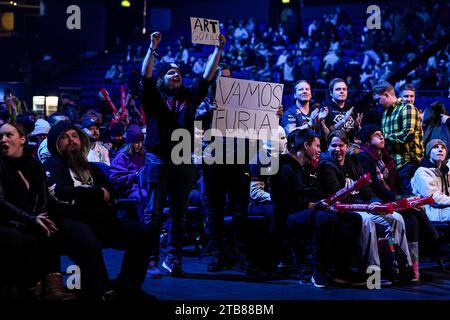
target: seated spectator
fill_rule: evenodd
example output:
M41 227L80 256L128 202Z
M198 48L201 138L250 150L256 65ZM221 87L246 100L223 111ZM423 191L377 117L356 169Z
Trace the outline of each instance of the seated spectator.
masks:
M321 155L318 172L321 183L321 188L325 197L329 197L341 189L348 186L362 176L364 172L356 158L347 154L349 142L348 138L344 131L340 130L335 130L330 133L328 137L328 151ZM395 242L407 257L407 262L408 266L412 266L405 231L405 224L401 215L397 213L382 215L377 215L366 212L356 212L362 217L363 223L363 228L360 239L360 253L358 257L361 264L359 265L361 274L365 273L367 267L372 265L380 267L380 259L378 251L378 243L377 230L381 237L394 238ZM380 200L372 190L371 186L364 186L341 201L342 203L371 203L380 202Z
M324 69L326 69L328 67L332 68L330 69L332 70L337 62L340 61L340 60L336 51L328 51L327 55L323 58L324 65Z
M90 162L98 162L106 164L108 166L110 165L110 161L109 152L108 148L100 140L100 134L99 127L95 120L91 118L87 118L83 120L82 127L83 130L90 139L90 143L89 152L87 155L87 160Z
M63 292L63 278L59 270L60 264L54 234L58 230L55 224L47 215L47 195L45 175L38 161L29 155L25 149L26 141L26 132L21 124L3 124L0 128L0 209L1 213L0 226L0 249L2 260L0 267L0 301L9 298L4 296L10 294L13 287L17 287L23 299L32 293L31 288L36 287L39 281L44 281L43 295L39 297L45 300L75 300L76 296Z
M106 83L110 83L115 79L117 78L117 74L118 70L116 65L115 64L111 66L110 69L108 69L104 77L105 84Z
M172 49L169 47L167 47L167 53L161 58L161 62L174 63L175 63L176 59L174 54L172 53Z
M249 38L249 34L247 30L245 29L243 20L242 19L239 23L238 27L234 30L234 38L240 42L247 40Z
M40 144L37 151L37 155L39 159L40 162L42 163L48 158L51 156L49 149L48 151L47 138L45 138ZM70 120L64 113L60 112L54 112L48 119L48 123L49 123L51 127L62 121L69 122L70 122Z
M121 123L114 123L109 130L109 134L110 154L110 159L114 158L120 150L126 143L124 136L125 126Z
M80 110L80 106L76 103L74 97L71 97L73 96L67 94L63 94L60 101L61 105L59 110L62 110L68 117L71 121L76 123L79 119Z
M139 187L139 173L144 164L145 158L145 151L142 146L144 139L144 135L138 125L131 124L128 128L125 134L126 138L125 139L126 143L113 159L110 168L110 179L118 191L121 197L131 199L136 199L140 205L146 202L143 199L147 194L146 190ZM139 215L142 219L143 208L139 207Z
M0 125L1 125L8 122L10 119L10 114L7 108L2 106L0 106Z
M35 124L34 130L30 133L29 138L29 143L30 147L32 147L33 151L33 155L35 155L36 154L41 143L45 140L50 129L50 125L46 120L42 119L38 119Z
M373 124L368 124L363 127L359 134L361 142L361 151L357 157L364 171L371 173L371 181L370 185L377 196L384 201L390 202L398 200L402 198L397 192L397 173L395 167L395 163L392 158L384 147L385 140L380 127ZM411 256L414 275L413 281L419 281L420 277L419 268L419 235L426 241L431 243L435 248L437 244L438 234L430 222L427 216L423 210L413 209L399 211L403 217L406 225L406 234L408 241L408 246Z
M117 218L115 205L117 197L117 193L107 177L99 167L85 160L89 149L89 139L82 130L69 123L61 122L51 128L48 137L48 145L52 155L44 164L49 186L51 205L50 217L58 224L59 234L59 241L70 257L82 270L81 287L83 298L92 301L114 300L118 298L129 302L143 299L148 301L151 297L140 289L145 277L154 238L154 234L150 228L138 222ZM125 250L121 269L117 278L113 282L109 278L102 251L104 246Z
M433 139L426 144L426 155L422 160L418 169L417 169L411 182L414 194L424 197L433 196L436 205L428 205L424 206L426 213L431 221L450 221L450 195L448 186L450 185L449 166L446 160L447 154L447 146L445 142L439 139Z
M336 215L326 209L326 205L319 204L322 197L319 179L317 177L317 168L312 164L320 158L320 140L318 135L310 129L304 130L296 130L288 136L288 154L280 156L280 167L278 173L271 178L271 194L275 207L274 216L277 233L277 238L289 236L292 241L294 261L298 264L300 251L299 242L300 238L313 237L313 250L312 254L313 274L311 281L317 287L321 288L329 286L328 274L336 256L336 269L339 277L343 275L343 270L350 269L353 255L357 247L357 243L361 229L361 218L357 215ZM342 228L337 227L338 219L342 221ZM339 233L336 229L342 229ZM279 241L275 243L279 245Z
M192 70L195 75L201 75L205 71L206 65L206 61L204 58L199 58L194 64Z

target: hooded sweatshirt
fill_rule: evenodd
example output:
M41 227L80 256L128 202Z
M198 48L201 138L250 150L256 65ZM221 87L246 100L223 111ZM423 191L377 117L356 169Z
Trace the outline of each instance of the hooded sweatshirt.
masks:
M287 154L285 154L280 156L280 166L277 174L270 178L271 184L271 197L277 211L287 214L291 214L308 208L309 203L319 201L322 197L318 178L314 167L307 163L305 165L301 166L299 162Z
M319 163L318 172L321 187L325 197L328 197L334 194L341 189L348 186L362 176L364 173L358 161L352 156L347 155L343 166L342 167L328 151L321 154L321 158ZM382 202L376 196L368 185L364 185L360 190L355 191L346 198L341 201L343 203L355 203Z
M442 163L441 168L437 168L435 164L427 157L426 157L421 160L420 166L416 171L411 181L411 184L414 194L423 197L432 196L436 204L430 205L425 205L424 208L427 215L431 221L450 221L450 190L449 163Z
M111 205L115 202L116 196L115 190L102 170L94 164L89 163L90 171L90 179L86 184L79 181L70 169L65 159L58 149L57 144L60 137L63 133L71 129L76 130L80 137L82 152L85 157L89 150L89 139L85 133L80 129L69 123L62 122L54 126L50 131L48 137L48 148L51 153L51 157L47 159L43 165L47 176L51 202L50 203L51 213L55 219L69 217L89 223L100 223L113 218L113 211ZM102 188L104 188L111 194L111 199L109 203L104 202L104 193Z

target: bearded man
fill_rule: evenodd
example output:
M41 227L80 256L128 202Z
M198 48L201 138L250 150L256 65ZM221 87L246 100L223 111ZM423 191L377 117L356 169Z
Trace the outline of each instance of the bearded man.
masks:
M89 150L89 139L82 130L67 122L61 122L51 128L48 137L48 146L52 156L45 162L44 167L47 176L51 200L49 213L58 224L60 241L64 251L81 268L81 288L84 298L95 301L121 298L128 301L149 297L140 288L145 278L152 246L153 232L149 227L135 221L130 221L117 218L115 205L116 201L116 192L101 169L94 164L87 162L86 155ZM125 250L121 269L118 278L110 282L103 257L102 250L104 246Z

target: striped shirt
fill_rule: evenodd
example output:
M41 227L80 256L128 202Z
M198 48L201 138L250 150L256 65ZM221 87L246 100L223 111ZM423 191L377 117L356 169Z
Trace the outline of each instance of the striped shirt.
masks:
M418 109L413 104L405 104L399 98L393 105L389 107L383 112L381 125L386 141L386 148L390 153L396 164L396 168L399 169L409 162L415 161L419 162L424 157L423 136L423 132L421 124L420 113Z

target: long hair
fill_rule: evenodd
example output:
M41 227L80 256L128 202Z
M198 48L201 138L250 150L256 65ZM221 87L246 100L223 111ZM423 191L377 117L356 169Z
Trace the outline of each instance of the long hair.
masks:
M127 143L118 151L128 155L132 155L133 154L133 150L131 146L133 144L129 143ZM142 146L141 151L140 149L139 154L143 156L146 152L144 146Z
M29 143L29 138L28 140L27 132L25 128L21 123L13 122L6 122L2 124L0 124L0 128L5 125L10 125L16 129L18 133L21 138L25 138L25 141L23 147L23 152L26 153L30 151Z

